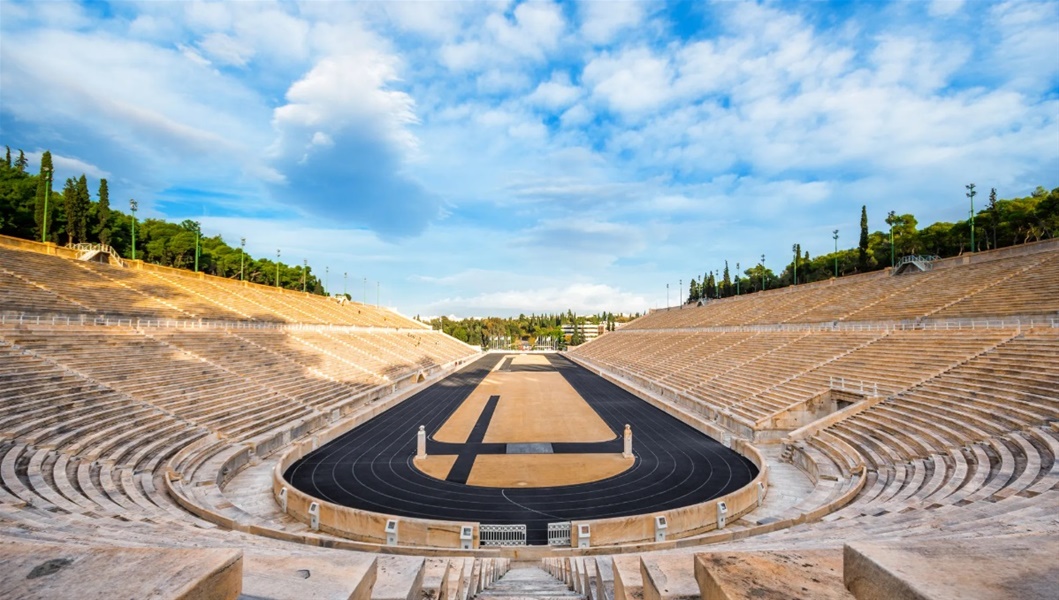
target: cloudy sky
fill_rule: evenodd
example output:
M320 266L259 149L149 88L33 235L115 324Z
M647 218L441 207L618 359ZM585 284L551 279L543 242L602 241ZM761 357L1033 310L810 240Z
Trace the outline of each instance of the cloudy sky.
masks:
M882 229L886 211L912 212L922 224L967 217L964 184L976 182L982 201L993 186L1004 199L1059 185L1059 3L1022 1L780 2L265 2L0 2L0 143L26 150L35 170L42 150L52 150L59 179L85 172L91 181L108 177L112 199L136 197L143 216L198 220L233 244L244 235L251 252L330 269L331 290L362 296L366 277L372 302L379 281L382 302L407 314L475 316L554 311L640 311L665 304L667 282L675 303L677 282L725 264L781 266L796 241L813 255L831 251L833 228L845 247L856 243L860 205L867 204L872 229Z

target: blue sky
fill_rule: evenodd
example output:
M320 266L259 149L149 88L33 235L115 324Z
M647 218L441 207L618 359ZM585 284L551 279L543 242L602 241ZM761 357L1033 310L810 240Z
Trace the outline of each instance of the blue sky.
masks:
M984 197L993 186L1001 197L1027 196L1036 186L1059 187L1059 2L941 0L934 2L359 2L0 2L0 140L37 161L42 150L51 149L59 179L86 172L91 182L107 176L112 198L138 198L142 216L200 220L207 234L220 233L233 245L243 236L252 252L330 269L331 291L342 292L344 272L356 298L380 281L382 302L406 314L476 316L553 311L639 311L666 304L665 289L709 269L752 265L765 253L767 267L778 268L796 242L813 255L829 252L836 227L845 247L856 242L860 205L867 204L872 230L881 229L887 211L912 212L922 224L966 217L965 183L975 182Z

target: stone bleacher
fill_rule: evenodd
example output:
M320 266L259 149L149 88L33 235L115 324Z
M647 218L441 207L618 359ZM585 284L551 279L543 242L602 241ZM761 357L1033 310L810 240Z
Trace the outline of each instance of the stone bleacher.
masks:
M223 598L501 598L543 589L555 597L592 599L789 597L838 598L923 597L908 591L945 589L965 598L1047 598L1059 585L1051 559L1059 538L1059 328L1039 321L1023 325L1010 318L1059 314L1059 252L1053 249L894 277L871 275L718 301L703 307L657 312L573 350L570 356L705 428L728 427L726 435L756 437L804 473L809 491L770 511L755 511L721 529L689 538L630 547L520 551L562 584L544 584L526 563L511 565L509 551L379 547L319 533L279 512L265 483L263 511L225 491L234 464L266 475L276 450L338 420L361 418L475 355L474 349L385 310L211 278L86 263L0 247L0 488L0 595L20 597L144 596L150 590ZM844 407L798 428L783 420L823 396ZM946 329L902 319L993 319ZM98 321L104 316L172 320L171 324ZM87 322L13 317L21 315L91 316ZM838 327L790 327L838 320ZM784 493L777 475L768 494Z
M55 256L6 247L4 238L0 238L0 309L7 313L52 314L71 314L151 319L245 321L418 329L427 329L424 325L387 310L356 302L339 303L331 298L150 265L139 261L127 261L128 268Z

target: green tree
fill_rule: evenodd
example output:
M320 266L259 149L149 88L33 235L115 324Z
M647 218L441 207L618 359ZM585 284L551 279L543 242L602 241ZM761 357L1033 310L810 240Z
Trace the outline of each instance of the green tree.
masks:
M12 168L12 163L10 147L5 145L5 159L4 163L7 168Z
M20 172L25 172L28 165L28 161L23 152L20 148L18 157L15 163L15 168ZM48 155L48 159L50 163L50 153L46 152Z
M997 225L999 222L999 208L997 199L996 188L991 188L988 203L989 218L992 231L992 248L997 248Z
M860 219L860 232L858 258L858 270L863 272L869 269L869 260L868 252L869 244L868 221L866 210L866 205L862 205L862 211Z
M98 204L96 214L98 223L96 233L100 243L109 245L111 234L109 226L110 215L109 194L108 180L104 178L100 180L98 195Z
M40 175L38 179L35 197L34 220L36 228L34 237L39 240L43 233L53 231L51 212L53 208L50 204L49 196L54 174L51 155L50 151L45 151L42 155L41 160ZM20 150L19 161L21 165L18 169L24 173L25 167L25 158ZM45 202L49 203L48 209L45 215Z
M78 190L77 189L77 181L72 177L66 179L62 194L66 226L64 229L70 244L74 243L74 228L70 226L70 215L75 214L76 208ZM58 231L56 231L56 236L58 236Z
M91 198L86 177L83 173L78 180L76 188L77 190L76 198L75 213L68 213L68 228L75 230L77 242L88 242L88 226L89 214L91 206Z

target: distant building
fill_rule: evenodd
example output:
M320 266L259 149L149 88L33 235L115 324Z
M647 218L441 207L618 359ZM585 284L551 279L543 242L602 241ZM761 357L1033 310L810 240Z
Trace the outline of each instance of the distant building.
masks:
M583 323L578 325L570 324L563 324L562 329L565 336L570 337L575 333L575 327L579 327L586 340L594 339L605 333L605 323L594 324L590 323Z

